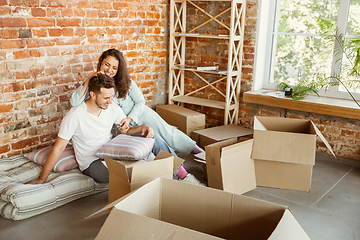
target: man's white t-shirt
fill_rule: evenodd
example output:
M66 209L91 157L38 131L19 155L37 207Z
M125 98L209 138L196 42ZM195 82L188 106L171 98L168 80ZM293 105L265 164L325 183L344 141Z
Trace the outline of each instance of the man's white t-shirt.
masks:
M85 102L84 102L78 106L71 108L62 121L58 135L61 139L70 140L71 138L74 147L75 155L81 171L87 169L92 162L99 158L93 155L105 144L111 140L111 130L114 123L119 124L126 116L120 107L114 103L110 104L106 110L102 110L99 116L96 116L88 112Z

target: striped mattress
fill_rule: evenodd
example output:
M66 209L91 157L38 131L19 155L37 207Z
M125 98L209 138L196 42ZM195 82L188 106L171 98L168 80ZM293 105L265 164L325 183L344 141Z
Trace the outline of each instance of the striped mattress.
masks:
M99 184L91 178L81 173L79 169L74 169L62 172L51 172L46 183L38 185L27 185L26 182L37 179L40 175L42 168L41 166L29 160L22 155L18 155L7 158L0 159L0 215L6 219L20 220L28 218L51 210L77 199L94 194L108 190L108 184Z

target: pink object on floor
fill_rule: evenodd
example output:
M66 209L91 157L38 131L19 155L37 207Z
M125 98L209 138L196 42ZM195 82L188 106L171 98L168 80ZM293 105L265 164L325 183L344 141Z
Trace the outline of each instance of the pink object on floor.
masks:
M184 168L182 165L178 168L177 176L181 179L184 179L187 175L188 173Z

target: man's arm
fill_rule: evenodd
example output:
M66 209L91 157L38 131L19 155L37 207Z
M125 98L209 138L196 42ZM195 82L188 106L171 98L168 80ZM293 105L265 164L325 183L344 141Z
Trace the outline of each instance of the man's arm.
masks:
M42 170L40 177L36 180L28 182L27 184L41 184L45 183L48 177L59 158L62 153L67 145L69 141L61 138L57 136L54 146L52 150L47 158Z
M147 138L152 138L154 136L154 132L152 128L149 126L144 124L140 126L136 126L128 129L126 132L127 135L132 135L137 133L141 133L142 136L145 136L145 134ZM124 131L123 133L125 133Z

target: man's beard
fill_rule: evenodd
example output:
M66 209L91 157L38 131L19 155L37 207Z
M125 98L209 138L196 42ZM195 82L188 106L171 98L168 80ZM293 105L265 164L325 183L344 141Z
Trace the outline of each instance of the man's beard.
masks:
M101 106L98 102L96 98L95 102L97 106L101 109L105 110L109 107L105 107L107 108Z

